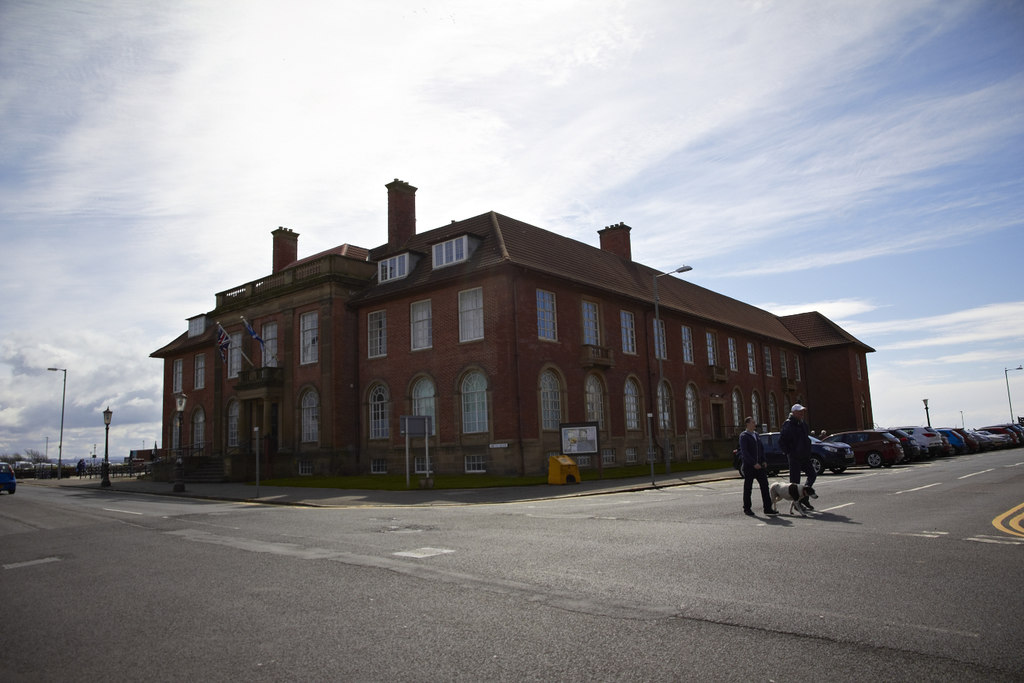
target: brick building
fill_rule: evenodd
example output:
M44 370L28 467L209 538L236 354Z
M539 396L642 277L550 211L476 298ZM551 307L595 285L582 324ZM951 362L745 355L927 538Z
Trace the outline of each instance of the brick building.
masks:
M280 227L273 234L273 271L269 276L216 294L216 309L190 319L187 332L151 355L164 360L164 440L190 458L223 461L226 477L250 477L257 438L264 472L274 475L405 472L405 438L400 431L400 415L430 415L433 429L429 444L433 472L544 473L548 456L559 452L561 423L598 422L600 455L579 464L596 468L647 462L648 443L653 441L658 461L726 456L746 415L752 414L771 431L778 428L794 401L808 404L812 429L870 428L872 417L865 354L872 350L817 312L781 317L631 261L630 227L620 223L599 231L599 249L493 212L417 234L414 187L398 179L388 185L388 242L369 251L348 244L299 260L296 233ZM230 339L223 362L217 340L221 327ZM176 413L175 395L188 395L184 414ZM661 331L656 333L655 286Z

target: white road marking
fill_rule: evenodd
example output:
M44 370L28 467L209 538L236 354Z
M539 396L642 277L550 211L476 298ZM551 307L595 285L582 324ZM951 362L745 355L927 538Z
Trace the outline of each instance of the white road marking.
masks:
M455 551L450 549L428 548L421 548L416 550L396 552L392 554L396 556L415 558L420 559L445 554L454 553Z
M1013 539L988 537L984 536L977 537L970 537L963 540L983 543L1015 545L1024 545L1024 539L1015 540Z
M851 502L820 510L823 512L828 512L833 510L837 510L842 508L854 505L855 503Z
M964 479L981 474L993 471L991 468L989 469L984 470L977 472L976 472L959 477L960 480Z
M145 513L140 512L123 510L119 509L109 508L102 508L103 510L112 512L116 512L126 514L137 515L141 516Z
M908 492L913 492L918 491L936 486L941 485L941 482L937 483L934 483L911 489L900 491L895 492L894 495L897 495Z
M34 560L16 563L4 564L2 568L6 570L22 568L61 561L59 557L48 557Z

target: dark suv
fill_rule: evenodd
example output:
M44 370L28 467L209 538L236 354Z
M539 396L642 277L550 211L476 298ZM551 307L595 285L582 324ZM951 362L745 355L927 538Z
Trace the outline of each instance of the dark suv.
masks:
M821 473L825 468L837 474L844 471L855 463L855 456L853 450L845 444L819 441L816 437L810 437L812 448L811 463L817 473ZM775 476L784 471L788 471L788 459L779 444L779 432L769 432L759 435L765 454L769 476ZM738 450L734 450L734 468L740 469L741 461Z
M901 461L904 457L903 449L898 439L887 431L879 430L864 430L856 431L841 432L827 436L826 442L842 442L848 444L853 450L857 464L866 464L873 468L884 466L888 467Z

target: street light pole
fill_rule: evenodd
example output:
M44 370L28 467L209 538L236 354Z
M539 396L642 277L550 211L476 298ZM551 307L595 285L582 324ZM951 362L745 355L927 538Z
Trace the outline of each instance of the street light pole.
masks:
M925 398L927 399L922 399L926 413L926 420L928 428L931 429L929 409L929 399Z
M62 455L62 443L64 419L66 392L66 383L67 369L61 369L52 367L47 369L50 371L59 371L63 372L63 380L62 403L61 417L60 436L58 462L57 479L61 479Z
M662 429L664 412L668 406L662 406L661 397L663 378L663 357L666 353L667 342L660 317L658 286L658 278L665 275L686 272L692 270L692 266L684 265L670 272L657 273L653 275L653 291L655 318L655 353L658 363L658 383L655 390L654 403L658 417L659 437L662 437ZM668 449L663 438L660 438L661 444L664 456L666 474L671 473L670 457Z
M187 396L183 393L179 393L175 398L178 417L178 424L177 455L175 467L175 482L172 488L174 492L185 492L184 467L182 449L183 415L186 406Z
M1012 406L1012 400L1010 394L1010 389L1008 381L1008 372L1012 370L1024 370L1024 365L1019 365L1015 368L1004 368L1004 378L1006 382L1007 392L1010 412L1011 422L1012 423L1016 422L1013 411Z
M102 474L101 487L109 487L111 484L109 477L109 428L112 416L112 412L108 407L103 412L103 418L105 426L105 442L104 461L102 467Z

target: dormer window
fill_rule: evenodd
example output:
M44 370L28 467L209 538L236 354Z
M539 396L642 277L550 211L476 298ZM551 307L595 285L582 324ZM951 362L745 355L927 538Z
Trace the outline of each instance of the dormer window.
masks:
M378 263L378 281L382 283L393 280L401 279L406 277L409 271L408 264L408 253L392 257Z
M468 243L467 236L464 235L457 238L440 243L433 246L433 268L439 268L465 261L468 257Z

